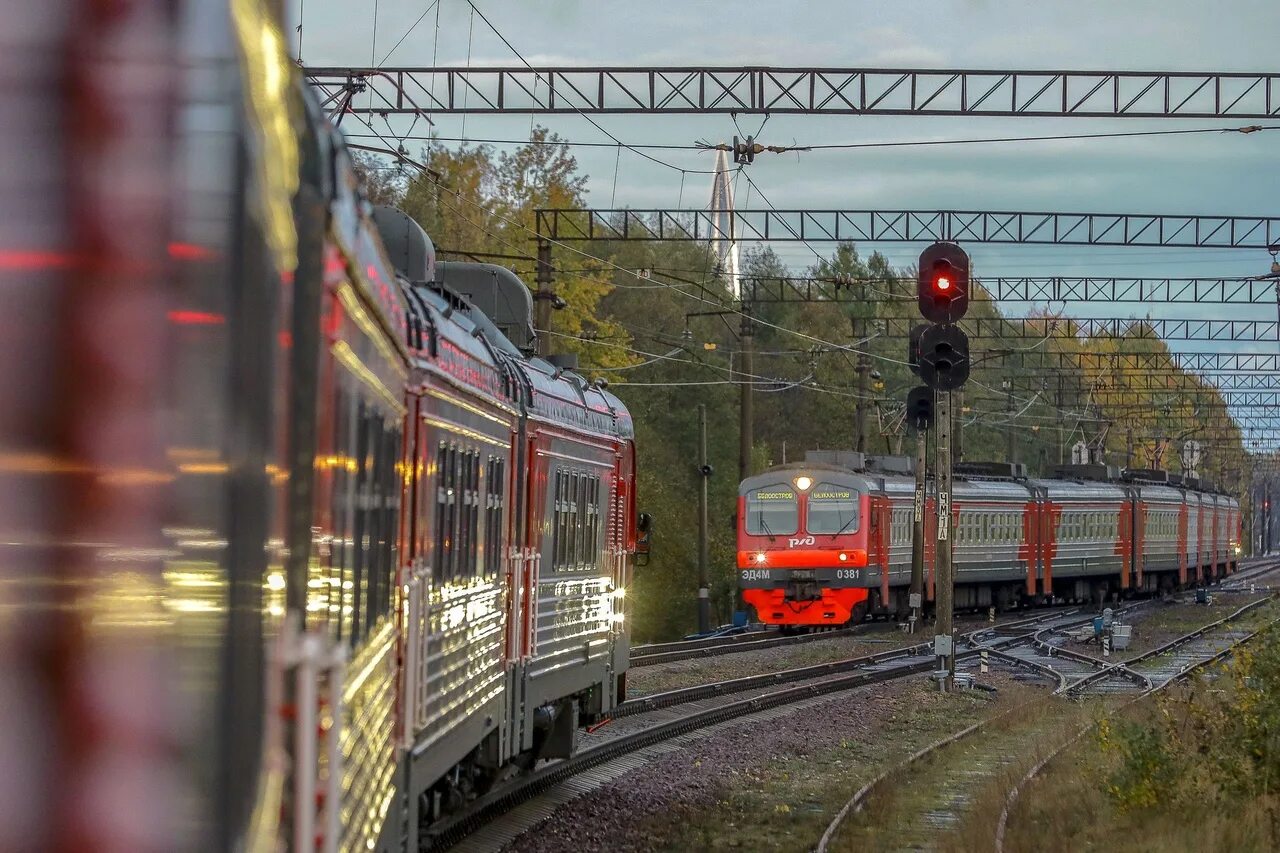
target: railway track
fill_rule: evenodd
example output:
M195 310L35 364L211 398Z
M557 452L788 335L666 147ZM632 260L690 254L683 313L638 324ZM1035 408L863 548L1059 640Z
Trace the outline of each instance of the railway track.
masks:
M1067 626L1047 625L1000 648L988 645L988 654L1020 667L1028 667L1059 683L1054 695L1078 696L1138 692L1131 702L1152 694L1227 655L1268 626L1280 620L1271 595L1245 605L1227 617L1201 627L1149 651L1122 662L1115 663L1057 647L1051 640ZM949 768L937 785L938 808L922 817L927 830L940 831L956 825L980 777L990 778L1015 762L1020 752L1008 747L1025 741L1029 750L1038 741L1038 729L1025 723L1038 715L1026 713L1031 707L1051 701L1048 697L1023 703L933 743L885 771L855 793L827 827L816 848L819 853L826 853L847 819L861 811L873 795L893 780L899 780L922 762L963 741L983 736L1002 724L1014 722L999 738L999 749L978 750L970 754L962 767ZM996 834L996 848L1000 851L1008 815L1022 787L1052 759L1093 728L1091 723L1058 747L1021 779L1009 794ZM1257 568L1258 576L1280 569L1280 562ZM1247 617L1257 624L1240 626L1241 619Z
M634 668L733 653L808 643L856 633L861 626L850 627L807 634L785 635L775 630L754 631L735 635L639 646L633 648L628 667Z
M626 702L617 709L612 719L583 735L582 750L572 758L544 766L510 786L476 801L471 808L434 831L432 849L492 850L514 839L519 833L550 814L561 803L621 774L638 763L627 758L720 724L780 709L789 711L802 704L828 700L832 695L933 670L935 663L931 642L913 646L845 660L669 691ZM1083 625L1093 618L1072 610L1037 615L964 634L957 651L958 660L975 659L982 651L1014 644L1047 625ZM559 793L553 790L576 777L599 768L588 780ZM978 642L977 637L998 629L1004 635L986 642ZM550 791L540 804L524 807L535 798ZM512 818L499 824L494 821L511 812Z
M621 704L610 719L583 734L581 748L574 757L548 764L515 782L479 799L466 810L431 831L431 849L494 850L546 817L562 804L632 769L653 754L675 748L707 730L747 716L766 717L828 700L835 694L930 671L936 666L930 641L860 657L656 693ZM965 633L957 647L957 661L965 665L976 662L983 651L996 656L1016 657L1015 651L1059 632L1090 623L1094 616L1070 608L1004 622ZM731 642L684 641L663 646L685 646L653 653L705 655L722 645L738 652L763 641L809 642L842 632L809 635L746 639ZM1125 613L1152 603L1138 602L1116 611Z

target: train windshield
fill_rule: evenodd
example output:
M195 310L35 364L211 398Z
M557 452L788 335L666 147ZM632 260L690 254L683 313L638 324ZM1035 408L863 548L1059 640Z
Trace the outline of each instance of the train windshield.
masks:
M796 493L787 486L779 484L752 490L746 495L746 515L745 532L751 535L791 535L796 533L798 529L799 512Z
M854 532L858 527L858 495L852 488L819 482L808 495L807 533L816 534L836 534Z

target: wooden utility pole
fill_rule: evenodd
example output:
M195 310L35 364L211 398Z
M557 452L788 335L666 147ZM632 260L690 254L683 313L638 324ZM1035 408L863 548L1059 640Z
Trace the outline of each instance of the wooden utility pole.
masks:
M739 371L740 375L740 435L739 480L745 479L752 474L753 434L753 326L750 303L744 300L742 304L742 317L740 331Z
M935 648L938 672L946 671L947 675L939 680L939 688L945 692L951 689L955 663L952 630L954 583L952 561L952 543L953 539L951 501L952 494L951 459L951 391L938 391L936 407L936 450L937 458L935 474L937 511L937 526L935 607L936 613Z
M855 427L856 431L854 449L858 452L866 452L867 448L866 431L866 417L868 390L868 379L869 367L866 354L858 353L855 370L856 378L857 397L855 403Z
M707 413L706 404L698 404L700 445L698 474L700 478L698 560L698 573L699 583L697 609L699 634L710 631L709 573L708 486L712 471L708 460Z
M553 270L551 262L551 242L540 238L537 243L537 257L535 281L537 288L535 295L536 311L537 354L545 358L551 353L551 318L556 296L553 287Z
M1013 398L1012 381L1005 379L1006 401L1006 421L1005 425L1006 435L1006 460L1011 463L1016 462L1016 442L1015 428L1013 423L1014 405Z

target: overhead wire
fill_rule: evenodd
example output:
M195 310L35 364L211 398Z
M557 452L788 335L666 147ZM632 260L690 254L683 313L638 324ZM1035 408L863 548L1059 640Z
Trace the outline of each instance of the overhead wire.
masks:
M1150 137L1180 135L1236 133L1246 135L1258 132L1280 129L1280 125L1251 125L1236 127L1191 128L1164 130L1104 132L1031 136L1018 136L882 141L872 141L781 146L763 146L753 153L788 153L839 150L915 147L951 145L999 144L1006 143ZM696 144L705 150L732 150L732 146L702 142Z
M433 0L386 54L375 65L383 65L416 28L427 15L438 5L441 0ZM413 137L404 137L407 138L415 138Z
M626 143L603 126L588 114L574 105L573 110L599 131L611 139L616 145L624 147L641 157L669 169L684 172L713 174L715 170L687 170L646 153L642 150ZM486 25L529 71L533 72L536 81L541 79L542 75L489 19L473 0L465 0L468 4Z
M740 310L716 301L693 294L667 283L656 281L659 286L666 287L698 303L719 308L725 313L744 317L756 324L818 344L839 351L854 353L864 353L870 357L884 362L905 365L909 363L904 360L830 341L749 315ZM635 276L634 272L610 260L593 255L570 244L541 235L526 225L497 212L497 218L567 251L600 263L605 266ZM448 190L446 186L424 166L402 156L400 157L421 170L427 178L441 188ZM493 234L486 228L466 218L458 208L448 205L466 221L508 246L514 246ZM458 194L458 199L480 209L485 210L479 203ZM385 144L389 144L386 139L376 132L367 122L363 122ZM395 155L395 152L387 150L379 153ZM772 205L764 194L760 193L766 203ZM1063 414L1069 414L1068 410L1058 409ZM809 249L821 258L810 245ZM846 393L845 396L859 396Z

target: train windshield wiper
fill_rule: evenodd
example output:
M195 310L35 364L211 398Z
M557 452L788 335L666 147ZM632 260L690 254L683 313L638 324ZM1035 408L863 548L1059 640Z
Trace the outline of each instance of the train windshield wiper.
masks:
M758 513L758 520L761 528L770 541L774 541L774 535L773 535L764 519L763 510Z
M833 538L842 534L853 524L857 521L858 516L856 511L851 514L849 519L839 530L832 534Z

